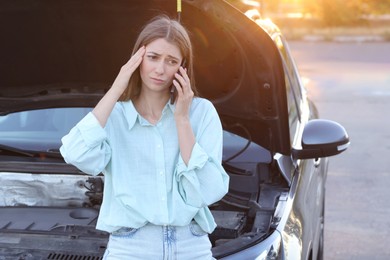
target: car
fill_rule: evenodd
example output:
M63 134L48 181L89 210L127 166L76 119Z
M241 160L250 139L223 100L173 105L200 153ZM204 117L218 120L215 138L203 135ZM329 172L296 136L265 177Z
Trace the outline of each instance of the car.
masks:
M182 2L180 14L176 8L176 1L170 0L94 1L90 0L26 1L0 1L0 53L0 259L102 259L108 239L108 234L95 228L103 193L104 175L91 176L64 162L59 151L62 137L94 107L110 86L121 66L129 57L134 40L142 25L155 16L162 13L178 18L190 32L194 46L196 83L201 96L211 100L218 112L223 126L223 166L230 177L229 192L219 201L209 206L217 224L215 231L209 236L213 246L212 251L215 259L323 259L325 194L329 157L345 152L351 142L343 125L328 119L321 119L314 103L309 99L286 40L278 27L268 20L252 20L230 2L218 0L187 0Z

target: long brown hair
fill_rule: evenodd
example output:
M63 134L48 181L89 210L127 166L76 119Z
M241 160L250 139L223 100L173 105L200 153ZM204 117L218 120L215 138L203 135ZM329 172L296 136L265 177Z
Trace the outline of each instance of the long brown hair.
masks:
M195 96L199 96L195 86L193 71L193 50L189 35L186 29L178 21L170 19L167 15L161 15L154 18L143 28L138 37L133 49L132 56L141 46L145 46L154 41L161 38L164 39L170 43L178 46L182 55L186 62L187 74L190 79L191 87ZM141 87L141 80L139 67L131 77L127 88L122 95L119 100L124 101L133 100L140 95Z

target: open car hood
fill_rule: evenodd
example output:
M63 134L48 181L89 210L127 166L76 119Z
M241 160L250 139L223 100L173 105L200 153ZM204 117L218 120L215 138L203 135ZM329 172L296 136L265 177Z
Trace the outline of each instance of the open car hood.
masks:
M129 59L135 38L143 25L154 16L163 13L176 18L176 0L115 0L109 1L87 0L80 1L70 0L12 0L0 2L0 31L2 40L0 42L0 113L4 114L18 110L64 106L94 106L99 99L112 83L120 68ZM263 29L240 12L225 2L217 0L183 0L182 7L181 21L191 33L195 53L195 61L194 65L197 88L202 96L212 101L218 110L225 129L249 139L271 151L290 155L290 146L286 97L283 67L278 50L269 36Z

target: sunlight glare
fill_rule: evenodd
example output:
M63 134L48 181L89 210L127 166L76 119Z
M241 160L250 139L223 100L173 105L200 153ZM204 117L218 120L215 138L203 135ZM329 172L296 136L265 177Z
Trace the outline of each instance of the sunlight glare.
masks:
M295 12L297 13L287 13L287 17L290 18L297 18L295 19L303 18L304 16L304 14L300 12Z
M255 21L258 21L256 20L261 19L261 15L259 11L256 9L249 9L251 10L247 10L245 13L246 16L251 19Z
M258 7L256 8L260 7L260 3L258 1L250 0L242 0L243 4L254 7Z

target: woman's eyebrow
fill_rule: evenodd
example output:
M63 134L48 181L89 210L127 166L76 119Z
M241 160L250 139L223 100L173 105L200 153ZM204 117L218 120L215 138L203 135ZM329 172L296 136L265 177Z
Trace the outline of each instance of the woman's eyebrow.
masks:
M151 54L159 56L163 55L154 51L148 51L147 54ZM167 54L168 58L179 60L181 59L175 56L169 55L168 56Z
M151 54L159 56L162 55L153 51L148 51L147 54Z
M168 55L168 58L173 59L179 61L180 59L179 58L174 56Z

